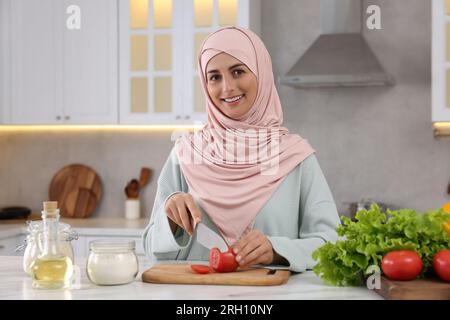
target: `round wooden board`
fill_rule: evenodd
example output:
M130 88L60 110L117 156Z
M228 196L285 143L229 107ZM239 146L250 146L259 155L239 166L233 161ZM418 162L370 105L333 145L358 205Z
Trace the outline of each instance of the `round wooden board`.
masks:
M102 193L101 181L96 172L87 166L79 164L73 164L63 168L57 172L50 183L49 192L49 197L51 201L58 201L58 205L60 209L60 215L67 218L87 218L93 213L101 197Z

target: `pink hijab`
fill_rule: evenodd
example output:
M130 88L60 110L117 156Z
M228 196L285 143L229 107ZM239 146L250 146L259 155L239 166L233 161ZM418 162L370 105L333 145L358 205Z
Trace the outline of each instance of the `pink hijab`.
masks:
M224 27L210 34L203 42L199 52L198 71L205 95L208 118L207 124L200 130L192 133L187 133L177 139L175 146L182 172L190 189L189 193L207 213L229 245L233 245L241 237L253 228L255 217L290 172L307 157L315 152L306 140L297 135L289 134L288 128L282 127L283 115L280 100L275 86L270 55L259 37L248 29L237 27ZM210 59L223 51L244 63L256 75L258 82L258 91L254 104L247 113L237 119L229 118L216 107L208 94L206 81L206 66Z

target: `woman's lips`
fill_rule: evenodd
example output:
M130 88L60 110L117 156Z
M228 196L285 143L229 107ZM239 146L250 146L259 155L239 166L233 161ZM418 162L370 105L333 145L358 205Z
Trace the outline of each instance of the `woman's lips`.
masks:
M223 99L222 98L223 103L227 105L228 106L235 106L241 103L242 100L244 99L245 95L244 93L241 98L236 101L232 102L228 102Z

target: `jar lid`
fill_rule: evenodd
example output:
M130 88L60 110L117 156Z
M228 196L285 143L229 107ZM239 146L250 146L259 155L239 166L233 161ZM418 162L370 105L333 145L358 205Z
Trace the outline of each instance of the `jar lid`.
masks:
M130 240L94 240L89 242L89 246L90 250L98 252L100 251L105 252L130 251L135 249L135 242L134 240L128 241Z

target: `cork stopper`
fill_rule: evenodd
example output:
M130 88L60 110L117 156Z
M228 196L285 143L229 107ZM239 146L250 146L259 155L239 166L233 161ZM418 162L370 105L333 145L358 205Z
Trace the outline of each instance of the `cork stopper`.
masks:
M56 201L44 201L43 204L43 216L44 214L48 217L56 217L58 214L58 202Z

